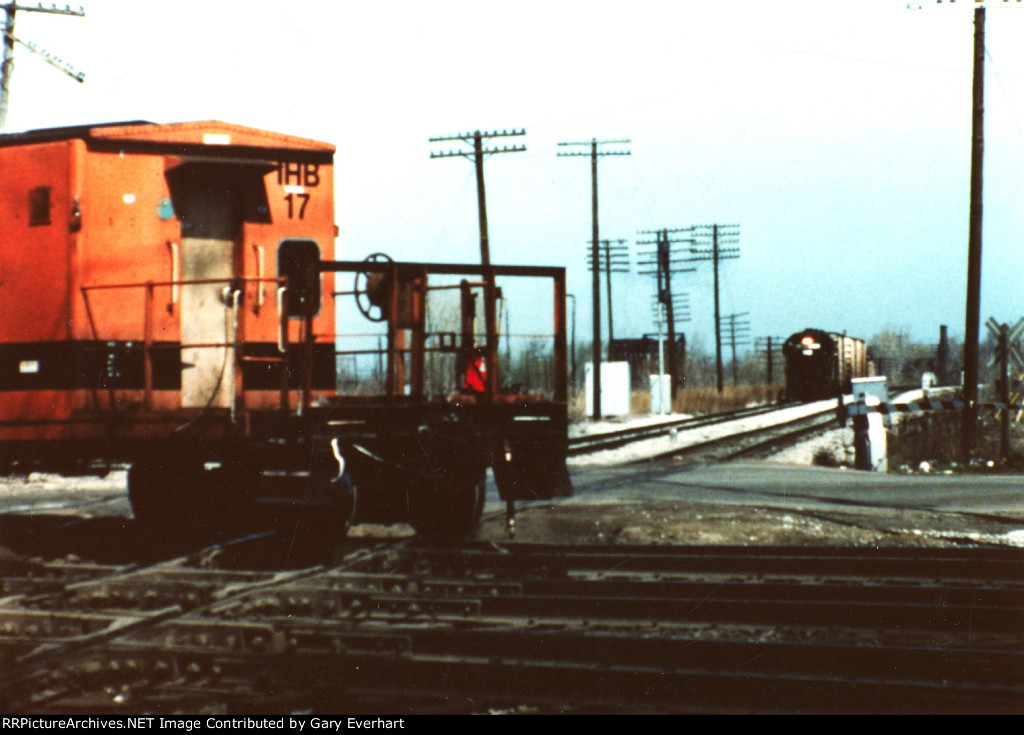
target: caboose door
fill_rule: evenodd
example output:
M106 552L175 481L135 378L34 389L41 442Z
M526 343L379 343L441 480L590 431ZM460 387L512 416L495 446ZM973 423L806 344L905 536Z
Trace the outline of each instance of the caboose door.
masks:
M229 407L234 383L234 351L229 347L236 338L230 284L235 274L234 254L237 225L231 192L219 187L196 187L189 190L182 226L181 257L181 307L180 311L182 355L181 390L182 407ZM190 281L209 281L204 283L187 283Z

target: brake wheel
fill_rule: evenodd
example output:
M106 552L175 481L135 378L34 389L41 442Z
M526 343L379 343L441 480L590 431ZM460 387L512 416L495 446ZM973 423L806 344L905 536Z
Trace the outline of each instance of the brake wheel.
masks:
M362 314L370 321L379 322L387 319L386 303L380 297L381 285L388 277L384 274L361 271L355 275L354 289L357 306ZM366 263L393 263L392 259L384 253L374 253L365 258Z

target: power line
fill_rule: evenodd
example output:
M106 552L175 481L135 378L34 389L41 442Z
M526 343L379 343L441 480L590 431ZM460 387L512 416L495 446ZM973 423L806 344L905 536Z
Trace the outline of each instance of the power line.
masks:
M733 382L734 386L738 384L738 373L737 346L745 346L750 344L750 321L739 319L750 314L747 312L724 315L718 326L719 335L731 346Z
M717 391L722 394L724 388L721 337L718 327L720 322L719 275L719 261L726 259L739 258L739 248L721 247L725 245L731 245L739 242L739 224L727 225L711 224L713 225L696 225L692 227L695 243L691 249L690 262L712 261L714 265L714 306L716 330L716 361Z
M560 142L557 146L590 146L590 153L585 153L573 151L557 153L557 157L580 157L589 156L591 160L592 184L592 262L600 263L599 248L600 243L598 209L598 174L597 161L600 156L629 156L632 152L619 150L611 151L600 151L598 145L621 145L631 143L629 139L607 140L599 140L595 138L588 142ZM592 288L593 318L592 360L593 366L593 419L601 419L601 345L600 322L600 294L599 269L594 269Z
M16 11L21 11L84 17L84 11L80 6L76 11L67 6L63 8L38 6L32 7L15 3L0 4L0 8L6 13L6 19L2 30L3 36L3 56L0 65L0 130L4 129L9 105L10 85L14 67L14 44L20 43L58 69L79 82L84 82L85 75L60 58L43 49L39 48L33 43L18 38L14 33Z
M781 360L782 355L781 350L781 346L784 340L779 337L765 336L767 337L757 337L754 341L754 349L759 352L761 351L765 352L766 370L766 384L770 386L774 383L774 365L777 360Z
M641 231L637 234L656 234L656 240L638 240L637 245L655 245L654 249L639 254L650 260L638 260L638 264L644 266L656 266L653 270L640 271L644 273L657 275L657 301L667 309L669 337L670 344L675 342L676 302L672 291L671 278L672 273L694 272L696 268L679 268L679 264L688 262L688 258L679 257L678 251L673 251L673 245L685 244L687 254L693 246L693 228L665 228L658 230L649 230ZM670 391L674 403L680 383L679 368L674 352L670 352L669 359ZM689 319L688 311L685 318Z
M614 340L612 282L611 273L629 273L630 269L628 249L625 244L627 240L621 239L613 241L606 239L601 241L602 247L599 251L598 269L605 272L606 278L608 309L609 338L610 345ZM594 264L593 255L594 251L591 242L591 248L587 253L586 259L588 270L593 270Z
M472 144L473 150L452 150L430 154L431 158L463 157L472 159L476 170L481 257L484 273L485 290L484 297L486 332L486 357L488 390L483 393L486 397L494 397L497 393L498 386L497 353L497 324L495 279L491 265L483 165L484 155L526 151L525 146L506 146L499 148L484 148L484 140L499 137L520 136L525 135L525 130L518 129L487 132L475 131L471 133L430 138L428 142L458 141Z

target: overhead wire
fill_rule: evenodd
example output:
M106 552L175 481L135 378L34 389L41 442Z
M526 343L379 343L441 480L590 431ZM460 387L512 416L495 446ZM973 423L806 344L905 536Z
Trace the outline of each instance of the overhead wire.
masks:
M1004 76L996 67L995 60L986 46L985 53L993 70L993 74L1000 89L1005 99L1010 115L1011 119L1019 137L1024 138L1024 130L1021 126L1013 107L1012 100L1003 83L1002 78ZM1024 75L1017 75L1011 74L1006 76L1020 77Z
M432 249L426 260L432 262L443 243L456 210L461 207L470 183L475 180L475 171L471 168L464 178L463 185L458 194L452 201L451 207L446 217Z

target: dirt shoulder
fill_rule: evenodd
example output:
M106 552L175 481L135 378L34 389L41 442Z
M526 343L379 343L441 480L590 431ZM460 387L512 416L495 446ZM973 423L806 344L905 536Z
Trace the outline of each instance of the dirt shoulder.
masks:
M900 547L975 545L1024 546L1024 513L994 517L962 513L871 509L827 512L745 506L706 504L678 501L661 501L618 504L578 502L535 506L517 515L514 539L526 542L560 542L608 544L757 545L814 545ZM492 540L509 538L504 518L489 518L482 524L479 537Z

